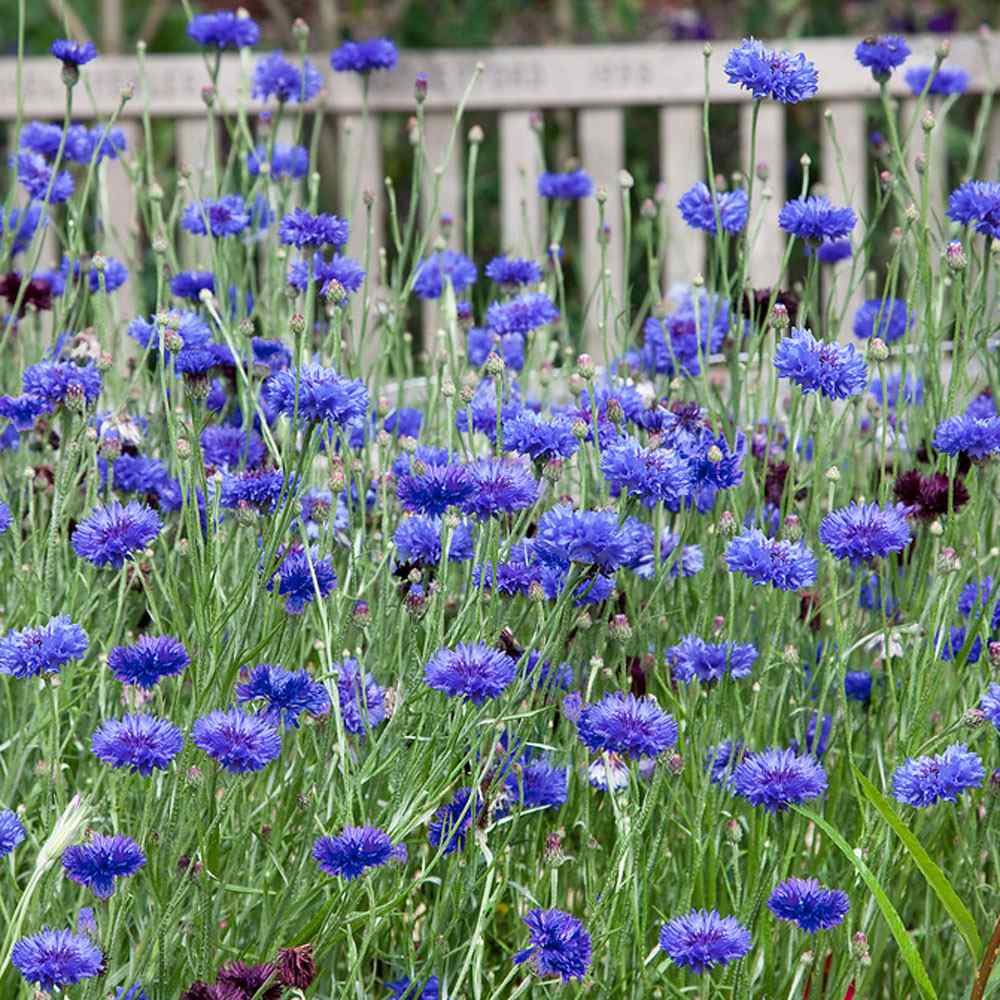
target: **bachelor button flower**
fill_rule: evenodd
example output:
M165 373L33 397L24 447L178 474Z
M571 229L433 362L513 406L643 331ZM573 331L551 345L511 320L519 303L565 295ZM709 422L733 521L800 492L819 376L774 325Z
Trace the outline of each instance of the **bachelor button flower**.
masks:
M755 586L769 584L780 590L795 591L811 585L816 580L817 562L815 557L802 542L792 543L786 540L769 539L758 529L750 529L733 539L726 552L726 562L730 571L745 574Z
M48 216L43 216L41 206L36 203L32 202L22 210L12 206L4 222L2 207L0 210L0 234L6 233L11 242L11 256L19 254L29 246L33 237L41 224L43 228L48 224Z
M557 319L559 315L558 309L544 292L526 293L506 302L494 302L488 307L486 322L488 328L493 332L500 335L515 333L526 334Z
M826 196L811 196L806 198L798 198L786 202L779 214L778 224L783 230L804 240L815 243L847 238L856 224L856 217L851 207L834 207Z
M824 888L817 879L802 879L793 877L785 880L775 887L767 903L769 909L780 919L793 922L802 930L811 934L817 931L830 929L842 923L850 907L848 895L842 890Z
M557 809L566 802L568 791L568 768L555 766L547 758L529 759L526 754L506 778L505 785L512 798L527 808L548 808Z
M247 168L251 178L259 175L262 164L269 162L270 176L275 179L286 177L301 179L308 173L309 161L308 150L302 145L293 145L275 144L268 161L268 148L261 144L247 154Z
M370 868L380 867L392 861L406 862L407 852L404 844L393 845L388 835L378 828L367 827L346 827L337 837L321 837L314 844L312 854L321 870L331 876L338 876L350 881L357 878Z
M265 704L258 714L275 727L283 723L287 727L298 728L300 713L305 712L319 716L330 711L330 699L326 688L320 683L313 680L306 670L289 671L279 666L260 663L251 670L246 681L236 686L237 702L244 703L263 699Z
M949 206L946 214L948 218L963 225L975 224L976 231L993 239L1000 239L1000 182L968 180L949 195Z
M4 534L10 527L13 519L8 505L4 502L0 500L0 535Z
M325 598L337 587L337 579L330 557L319 558L316 548L310 549L308 556L303 546L294 545L287 550L278 569L267 583L268 590L273 591L277 580L277 593L285 598L285 609L288 614L297 615L303 612L307 603L312 602L316 597Z
M864 359L850 343L845 345L817 340L809 330L798 328L779 342L774 357L774 366L780 376L788 378L795 382L805 394L819 392L831 399L845 399L864 392L868 385L867 370Z
M568 459L579 449L579 441L572 432L573 420L567 416L558 416L548 419L530 410L524 409L502 423L502 435L505 449L529 456L535 461L542 462L556 458Z
M16 432L29 430L33 428L39 416L52 412L52 407L48 402L40 397L25 393L16 397L6 396L0 396L0 416L10 421L16 437Z
M740 678L748 676L758 655L757 649L751 644L738 644L731 642L711 645L695 635L689 635L665 652L674 679L688 683L696 679L704 683L719 681L728 673L731 677Z
M428 826L428 840L431 846L437 848L444 844L444 855L464 849L467 835L472 823L482 811L482 805L478 803L471 789L466 786L457 790L451 802L439 808L434 814Z
M533 541L535 552L545 563L562 565L572 562L596 566L607 574L628 563L633 553L629 532L619 525L617 514L606 511L574 511L568 505L562 504L549 509L539 520L538 531Z
M858 701L864 704L870 703L873 683L872 674L868 671L850 671L845 674L844 688L846 697L850 700Z
M609 484L613 497L623 493L640 498L645 506L652 508L662 501L669 510L678 511L682 501L690 494L692 486L692 471L687 461L676 450L663 448L651 449L643 448L634 438L622 437L615 443L605 448L601 454L601 471Z
M11 632L0 638L0 673L22 679L43 673L58 673L61 667L74 660L81 659L87 650L88 640L87 633L67 616L59 616L52 619L44 626Z
M907 70L904 78L913 95L918 96L923 93L932 73L934 74L927 92L933 95L960 95L966 92L969 82L969 75L965 70L956 67L952 68L940 66L935 70L929 66L915 66Z
M75 528L71 541L76 553L98 567L109 565L119 570L128 558L142 550L156 538L162 528L162 522L152 509L135 501L130 501L124 506L116 500L105 506L96 507L89 517Z
M508 288L524 285L536 284L542 280L542 272L540 267L535 261L521 258L511 258L502 255L494 258L488 263L485 269L485 275L497 284Z
M23 152L18 155L17 164L17 174L18 180L32 199L57 204L67 201L73 193L75 185L71 174L67 171L62 171L53 179L52 168L40 154L29 152Z
M472 644L459 643L454 650L443 648L434 653L425 666L424 675L425 683L430 687L443 692L449 697L463 697L478 706L489 698L496 698L512 683L516 673L516 661L506 654L480 642Z
M591 939L581 922L569 914L557 909L532 909L523 919L530 932L530 946L515 954L514 961L518 965L528 960L539 976L558 975L564 983L574 979L582 979L591 966Z
M187 30L188 36L202 46L219 49L251 47L258 42L260 34L259 26L253 19L228 11L220 11L212 13L195 15L189 23Z
M731 741L727 740L708 749L705 760L705 770L709 772L710 781L714 784L728 786L731 782L733 769L741 762L746 753L745 746L742 741Z
M241 428L230 425L213 425L205 428L200 437L200 442L203 462L207 466L224 469L237 468L244 465L248 468L259 466L265 455L264 442L258 434L251 430L248 436Z
M903 38L897 35L888 35L877 37L866 37L855 47L855 58L863 66L870 69L875 80L879 82L888 81L893 69L903 64L911 51Z
M942 800L957 802L959 794L969 789L980 787L985 777L985 772L979 757L959 743L947 748L942 754L908 759L892 775L892 795L897 801L918 808L926 808Z
M853 332L857 338L867 339L875 335L888 344L898 340L915 327L916 319L915 311L908 309L906 303L900 299L890 298L883 303L883 299L873 299L865 301L856 312L853 323Z
M439 980L437 976L431 976L425 982L413 981L406 977L384 984L391 994L391 1000L439 1000L440 995L439 988Z
M450 507L463 505L470 499L475 488L467 467L459 465L435 464L425 464L423 471L419 473L412 473L401 476L397 485L397 497L405 510L439 517Z
M440 562L443 552L443 525L439 519L421 515L405 517L400 521L392 540L401 559L405 562L435 567ZM449 562L459 562L471 559L473 554L473 542L471 529L465 524L460 524L453 530L448 552Z
M477 280L477 269L474 263L466 256L456 251L443 249L432 254L418 263L412 292L421 299L438 299L442 294L446 277L450 280L453 290L457 293L472 285Z
M703 182L698 182L682 195L677 205L685 222L689 227L714 234L716 233L716 220L711 191ZM722 229L731 233L739 232L745 227L749 213L749 202L745 191L741 187L730 191L717 193L715 198Z
M852 503L847 507L832 511L821 522L818 533L819 539L837 559L849 559L853 565L904 550L911 540L911 532L906 517L907 510L901 503L883 508L876 503L862 504Z
M751 936L748 930L732 916L723 917L715 910L708 911L696 909L685 915L671 920L662 926L659 936L659 946L676 965L689 968L697 973L740 959L748 953L751 947Z
M240 773L261 770L278 757L281 749L281 741L277 730L263 717L247 713L238 708L231 708L224 711L216 710L195 721L192 731L192 742L220 764L223 768L232 773Z
M283 217L279 225L279 238L282 243L300 248L320 248L328 246L338 247L347 243L349 236L349 226L347 221L333 214L312 214L301 208L296 208Z
M221 238L236 235L246 229L250 222L250 212L240 194L225 195L218 199L208 199L188 205L183 212L181 224L184 229L195 235L206 235L210 231L214 237Z
M108 655L108 665L116 679L125 684L133 684L151 690L163 677L178 675L191 661L182 643L172 636L149 636L143 635L133 646L117 646Z
M74 394L81 394L86 405L93 405L99 397L102 386L101 374L95 365L91 364L80 366L70 362L55 362L43 361L27 367L22 376L22 386L24 393L42 399L52 408L67 402L67 397Z
M675 744L678 737L678 726L673 717L662 711L652 698L637 698L631 694L615 692L606 695L599 701L588 705L584 708L577 724L579 739L592 752L613 752L632 758L643 756L654 757Z
M935 449L949 455L964 454L974 460L982 460L993 456L1000 448L1000 417L996 416L979 419L965 415L945 419L936 428L933 443Z
M358 42L347 41L331 53L330 64L335 72L353 72L361 74L367 74L375 70L391 70L397 65L398 55L395 45L390 39L382 37Z
M1000 684L993 684L990 685L979 703L979 707L988 721L992 723L995 728L1000 732Z
M544 198L555 199L574 200L589 197L593 191L593 182L589 175L581 168L564 173L546 172L539 177L537 186L539 195Z
M791 749L768 748L760 752L748 754L734 770L731 781L732 790L754 806L762 806L770 813L785 811L791 804L798 804L823 794L827 788L827 778L822 766L812 756L799 756Z
M95 835L89 843L68 847L62 856L62 864L67 876L72 880L91 889L98 899L107 899L114 893L114 879L132 875L146 864L146 858L138 844L129 837L120 835Z
M167 720L145 715L126 714L120 721L112 719L104 721L93 734L91 748L97 758L115 768L129 768L132 772L147 776L151 774L154 768L164 770L183 747L183 738L180 730Z
M97 57L97 50L93 43L89 41L83 43L65 39L60 39L53 42L49 52L66 66L78 67L88 63Z
M14 812L3 809L0 813L0 858L9 854L25 839L26 831Z
M128 276L128 272L125 266L117 259L108 257L103 272L92 268L88 273L87 277L89 290L93 294L98 294L102 292L112 293L126 283Z
M836 239L823 242L816 249L816 255L820 263L831 264L851 258L853 253L852 245L849 239Z
M531 473L530 467L517 460L493 459L482 459L466 467L473 490L460 506L461 510L483 520L495 515L510 514L532 506L538 498L538 484Z
M730 52L725 65L725 71L729 82L751 92L754 99L769 98L787 104L797 103L813 95L818 88L818 75L814 65L808 61L803 53L794 54L766 49L760 41L749 37Z
M285 59L281 53L276 51L260 60L254 70L252 90L252 96L259 100L267 100L273 96L281 103L307 102L318 94L322 86L322 76L307 59L302 61L301 68Z
M72 985L100 974L103 968L103 957L101 951L88 936L75 934L68 930L55 931L45 927L39 933L19 940L11 951L10 960L27 982L37 984L42 990L51 990Z
M945 637L941 637L940 633L935 633L935 645L940 641L940 659L945 662L951 662L958 659L967 641L967 630L963 627L953 627L947 630ZM969 649L966 662L970 664L978 662L982 649L982 643L980 638L976 636Z
M904 381L902 373L893 373L887 378L884 390L880 379L873 379L869 387L872 397L881 405L885 405L895 409L900 402L907 405L922 405L923 399L923 382L919 379L914 379L913 374L908 374Z
M328 262L319 252L314 255L313 274L314 283L319 286L320 294L325 296L332 282L336 281L347 294L356 293L362 286L365 275L364 269L356 262L350 258L335 253ZM292 263L288 272L288 284L302 292L307 288L309 279L308 263L303 259Z
M368 409L369 399L368 391L363 381L350 379L337 373L334 369L315 365L306 365L299 369L294 368L275 374L264 385L264 396L274 412L287 415L292 420L297 414L299 421L333 423L343 428L352 423L364 419Z
M387 717L385 692L370 674L363 669L356 659L348 658L341 662L332 664L337 673L337 689L341 716L345 730L354 735L364 735L368 730L381 724Z
M269 513L273 512L281 499L294 491L295 483L291 481L287 483L282 472L275 470L250 470L234 474L224 473L219 491L220 505L223 509L240 509L244 507L250 507L258 511Z

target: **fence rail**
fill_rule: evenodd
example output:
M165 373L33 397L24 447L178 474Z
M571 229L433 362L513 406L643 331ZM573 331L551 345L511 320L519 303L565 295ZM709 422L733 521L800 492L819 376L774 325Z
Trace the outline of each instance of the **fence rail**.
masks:
M480 62L484 68L467 102L467 110L498 112L502 243L510 252L540 251L544 245L534 183L540 164L529 115L535 109L572 109L578 112L576 143L579 158L597 182L612 192L605 207L611 235L607 256L617 277L625 251L618 177L625 165L625 109L638 106L659 107L658 155L666 196L670 205L696 180L704 179L701 106L706 86L702 43L507 48L478 51L403 52L396 72L371 76L368 105L373 116L413 109L413 79L419 71L428 74L425 139L431 162L437 164L449 133L453 113ZM177 160L201 165L208 147L201 90L209 78L201 56L146 56L141 59L111 56L87 66L75 95L75 118L106 118L118 108L123 87L134 82L137 94L123 109L122 121L132 151L143 141L138 117L147 106L152 117L176 118ZM865 104L879 97L876 83L853 59L854 39L798 39L792 44L816 63L821 87L816 99L831 114L843 170L836 169L832 130L824 126L819 177L839 201L864 208L871 169L867 148ZM319 101L336 120L343 168L380 199L384 196L382 160L375 126L363 132L355 121L362 107L361 82L351 74L332 75ZM772 282L777 274L783 243L774 219L786 195L784 169L772 169L766 185L756 186L764 218L752 251L749 276L758 286ZM26 59L20 73L24 118L60 119L66 96L52 59ZM1000 35L953 35L948 63L968 71L970 94L992 91L991 65L1000 67ZM137 254L134 197L119 164L108 163L110 229L118 235L118 252L133 260ZM716 43L706 82L712 102L739 103L743 162L748 165L750 102L746 93L726 81L723 66L730 43ZM783 167L785 160L785 107L766 102L758 122L758 158ZM694 234L670 241L664 264L666 281L688 280L704 267L704 241ZM448 163L442 164L441 207L456 217L456 232L462 232L464 128ZM252 109L263 109L248 98L251 63L235 55L222 58L219 79L219 103L224 109L242 94ZM0 122L15 119L18 72L13 60L0 61ZM993 111L978 176L996 177L1000 161L1000 111ZM940 36L911 37L912 63L931 62ZM585 278L589 284L599 277L600 261L596 240L583 240ZM585 233L596 227L596 205L591 198L580 206ZM899 73L890 82L890 93L906 102L913 102ZM384 208L376 204L376 245L382 245ZM944 139L934 138L938 158L944 155ZM325 53L312 56L315 65L326 68ZM943 170L931 174L943 186Z

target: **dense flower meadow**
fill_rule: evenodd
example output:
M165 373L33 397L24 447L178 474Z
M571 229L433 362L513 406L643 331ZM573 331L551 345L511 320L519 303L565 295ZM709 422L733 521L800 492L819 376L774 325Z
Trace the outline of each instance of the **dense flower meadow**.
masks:
M596 189L583 164L537 177L549 242L539 258L472 259L474 220L437 219L439 173L420 141L427 78L415 80L413 202L390 214L389 245L346 256L351 229L374 232L368 195L349 220L320 210L305 109L336 78L302 52L254 54L261 31L248 15L197 14L188 33L206 52L206 84L217 84L220 54L240 49L259 115L208 87L205 115L230 137L228 157L166 196L148 150L127 150L116 122L78 123L72 107L96 48L67 39L51 47L68 96L64 122L19 121L0 218L0 294L3 298L0 715L0 996L183 1000L565 996L788 998L984 997L1000 943L1000 861L993 795L1000 784L1000 595L994 588L1000 377L996 354L1000 189L975 140L947 204L933 204L927 174L945 117L970 78L939 49L931 65L917 65L903 37L866 38L855 51L881 91L872 204L848 207L833 183L814 191L804 159L800 191L777 215L788 246L774 288L748 285L756 170L726 182L712 168L675 204L643 200L625 262L646 256L649 289L620 302L606 274L569 309L565 220L580 199L635 196ZM756 103L796 103L823 91L809 53L774 52L750 38L726 55L726 78ZM109 254L100 213L101 161L128 157L151 246L142 273ZM660 287L664 234L676 242L709 235L707 270L682 288ZM398 55L389 39L345 43L329 56L332 74L392 72ZM919 103L916 122L900 121L886 83L900 72ZM429 301L438 330L415 356L409 330ZM60 247L57 266L40 267L43 237Z

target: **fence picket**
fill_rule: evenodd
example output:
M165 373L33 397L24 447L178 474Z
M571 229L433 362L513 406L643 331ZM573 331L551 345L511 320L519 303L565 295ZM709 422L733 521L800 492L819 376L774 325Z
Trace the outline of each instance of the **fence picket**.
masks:
M135 188L129 178L122 159L104 159L100 166L101 196L101 215L105 232L99 249L121 259L130 272L130 279L115 295L117 307L124 316L131 317L136 301L136 290L142 258L142 247L140 243L140 222ZM134 158L143 144L141 125L135 121L123 121L121 125L126 141L126 157Z
M176 164L188 172L187 181L191 200L198 199L211 195L207 179L210 173L215 153L210 137L210 131L206 117L179 119L176 124L175 141ZM195 265L199 238L179 229L179 252L181 263L190 267Z
M756 144L756 163L750 163L752 105L743 105L740 110L741 162L745 170L758 171L759 165L767 165L767 180L755 179L749 223L752 241L748 273L753 287L769 287L777 281L785 248L784 235L777 225L778 214L786 199L784 163L785 137L785 109L781 103L765 101L761 103L758 114Z
M667 292L675 282L690 283L693 277L703 272L705 264L705 239L701 233L687 230L676 207L679 197L696 182L705 180L704 151L702 132L702 109L696 105L667 105L660 110L660 171L665 187L665 209L668 220L668 244L665 250L664 272Z
M545 251L545 237L541 230L541 213L536 188L540 167L537 137L531 125L531 112L520 111L501 111L499 115L499 131L501 192L501 232L504 250L511 253L533 256L540 255Z

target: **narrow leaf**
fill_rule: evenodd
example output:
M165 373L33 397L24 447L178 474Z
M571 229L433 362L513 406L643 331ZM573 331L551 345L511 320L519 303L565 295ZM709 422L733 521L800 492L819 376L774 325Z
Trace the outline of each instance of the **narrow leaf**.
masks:
M800 806L795 806L795 810L812 822L826 833L852 864L873 895L899 947L903 959L907 965L922 995L929 1000L939 1000L919 954L897 911L873 873L842 836L820 816Z
M928 884L937 896L957 927L970 952L973 963L977 963L982 952L982 944L974 918L950 883L942 870L930 856L913 833L899 816L891 804L872 782L855 767L854 772L866 797L898 836L920 870Z

